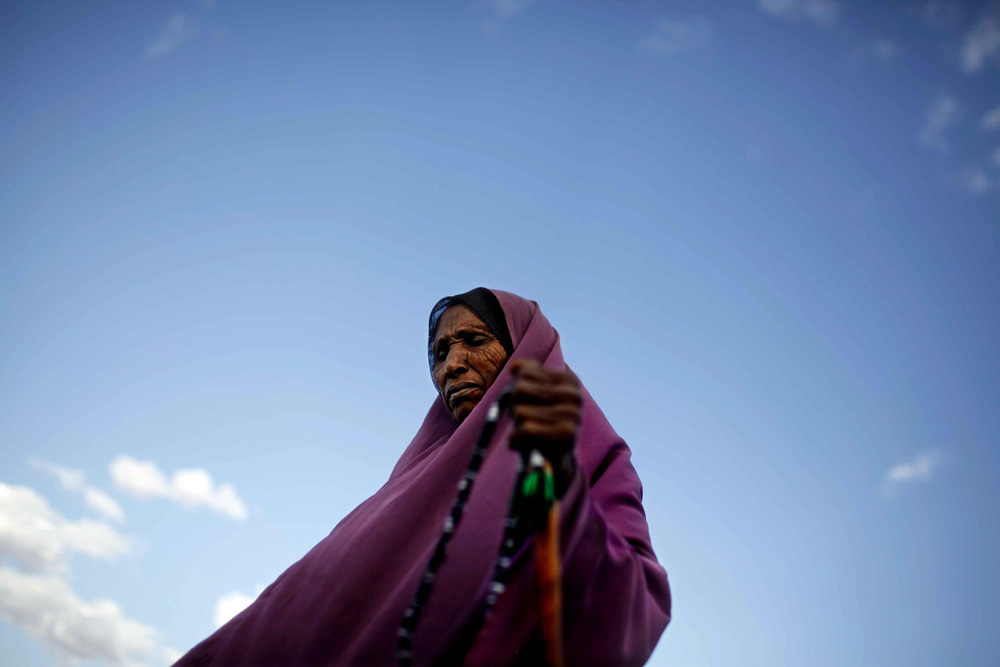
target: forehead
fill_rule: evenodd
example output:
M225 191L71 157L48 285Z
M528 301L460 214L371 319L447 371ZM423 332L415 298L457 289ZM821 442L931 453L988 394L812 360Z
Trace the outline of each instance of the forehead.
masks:
M457 303L448 307L441 316L438 323L435 335L435 340L451 335L453 332L466 327L470 327L488 330L490 329L477 314L470 308L464 304Z

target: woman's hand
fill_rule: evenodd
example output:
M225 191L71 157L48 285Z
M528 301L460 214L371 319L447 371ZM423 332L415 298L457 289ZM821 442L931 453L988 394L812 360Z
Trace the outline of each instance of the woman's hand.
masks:
M572 479L575 471L575 461L573 450L580 417L582 399L578 380L571 372L545 369L535 359L517 359L510 364L514 380L512 395L512 414L515 426L510 443L511 447L520 451L536 449L552 463L555 472L557 496L561 496Z

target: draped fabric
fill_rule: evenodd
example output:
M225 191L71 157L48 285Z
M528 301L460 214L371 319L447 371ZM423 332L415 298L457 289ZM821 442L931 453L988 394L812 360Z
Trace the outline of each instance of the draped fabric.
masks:
M461 424L456 423L437 396L420 427L385 484L338 523L332 532L260 594L256 601L181 658L177 665L394 665L397 628L430 556L491 403L511 381L507 365L483 399ZM671 599L666 574L652 551L642 503L642 486L630 460L630 452L584 387L581 423L575 449L578 472L562 499L562 564L566 663L572 665L641 665L647 660L670 618ZM451 663L464 658L466 664L542 664L544 654L537 626L537 595L530 539L515 558L511 581L486 624L473 634L467 624L484 598L498 549L518 456L506 446L512 425L505 416L500 424L412 639L416 664ZM535 303L504 291L492 290L503 310L514 350L510 358L535 358L548 368L566 369L557 333Z

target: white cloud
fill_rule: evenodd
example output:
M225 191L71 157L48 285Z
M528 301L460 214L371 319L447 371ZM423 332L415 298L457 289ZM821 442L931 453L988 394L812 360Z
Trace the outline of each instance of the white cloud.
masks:
M85 485L83 471L63 467L31 456L28 461L31 466L55 476L63 488L70 491L82 493L85 503L92 509L106 517L121 522L125 522L125 515L120 505L112 497L102 490Z
M75 553L110 561L130 552L131 544L109 524L88 520L70 521L51 508L45 498L30 488L0 483L0 619L25 631L41 643L54 650L69 664L82 660L99 660L110 664L137 665L149 658L158 643L157 634L152 628L125 617L117 604L109 600L82 601L68 583L70 556ZM71 470L33 459L32 465L50 471L66 487L92 495L90 502L98 504L105 502L101 491L84 486L82 476ZM19 569L11 568L3 561L13 562Z
M947 152L950 147L944 136L946 130L958 120L960 112L959 105L955 99L947 95L941 95L931 103L925 115L925 121L919 133L918 137L921 145L926 148Z
M125 492L140 497L164 496L168 494L168 485L166 479L153 462L149 461L139 461L128 456L122 455L113 460L108 468L116 487Z
M77 521L67 520L49 506L46 500L32 489L0 483L0 557L12 559L28 571L66 571L67 560L72 552L80 553L105 560L113 560L130 551L129 541L108 524L84 519Z
M114 664L132 664L147 659L156 647L157 635L154 629L125 617L117 604L109 600L82 601L65 581L55 576L22 573L0 566L0 618L26 631L41 642L53 648L71 661L77 660L98 659Z
M910 462L906 462L894 465L886 472L886 480L890 482L904 482L930 479L940 459L940 453L935 450L931 450L918 455Z
M209 474L202 469L181 469L174 473L171 486L172 496L182 504L188 507L194 507L203 504L223 514L239 520L246 519L247 510L231 485L227 484L222 484L216 489Z
M997 107L984 114L981 120L981 127L984 131L991 132L1000 128L1000 107Z
M792 20L805 19L822 26L830 26L837 22L840 10L839 4L833 0L759 0L758 6L764 12L770 15Z
M256 599L237 591L233 591L220 597L216 603L214 611L214 620L216 628L221 627L251 604Z
M1000 19L991 15L984 15L977 22L971 31L965 36L961 49L962 63L964 71L972 73L981 69L986 60L992 57L1000 51Z
M711 23L705 18L697 18L690 20L676 20L661 18L655 24L651 33L640 42L640 48L648 52L659 55L673 55L700 50L708 46L711 40L712 34Z
M153 461L140 461L128 456L122 455L113 460L108 468L115 484L121 491L140 497L167 497L189 508L203 505L231 518L242 521L247 518L248 511L232 485L224 484L216 486L208 472L202 469L180 469L174 472L169 482Z
M994 166L1000 167L1000 146L994 150L991 156L991 161Z
M926 451L919 454L912 460L894 465L886 472L883 487L883 495L891 496L900 485L916 482L925 482L931 479L940 464L942 457L941 451L935 449Z
M173 51L185 42L196 36L199 29L199 24L197 19L183 12L179 12L172 15L157 38L149 43L145 51L146 58L150 60L167 54Z
M180 659L184 654L176 649L171 647L167 647L163 649L163 658L166 665L172 665Z

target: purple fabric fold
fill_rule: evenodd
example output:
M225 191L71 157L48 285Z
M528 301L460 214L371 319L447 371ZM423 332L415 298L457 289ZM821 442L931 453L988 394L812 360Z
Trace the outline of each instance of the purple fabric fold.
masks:
M177 665L394 665L396 632L437 539L490 404L511 381L506 367L464 423L457 425L438 397L384 485L342 520L329 535L276 579L250 606L183 656ZM666 574L653 553L641 501L642 491L627 448L584 388L583 412L576 446L577 474L562 500L564 623L567 664L644 664L670 619L671 600ZM496 433L413 638L415 662L425 665L453 657L455 647L470 645L466 664L541 664L543 654L537 630L536 595L532 558L517 559L510 582L493 615L475 636L464 636L464 628L482 600L496 557L516 468L516 454L506 447L511 425L505 418ZM566 369L557 333L535 303L504 291L492 290L503 308L514 348L511 358L535 358L549 368Z

